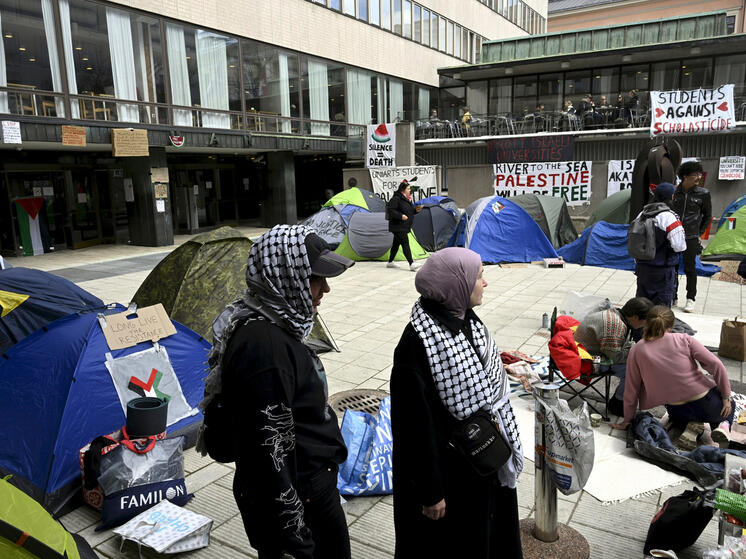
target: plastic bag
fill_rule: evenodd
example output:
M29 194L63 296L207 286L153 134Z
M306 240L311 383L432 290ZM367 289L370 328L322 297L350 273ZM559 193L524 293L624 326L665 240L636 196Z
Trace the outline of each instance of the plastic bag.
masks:
M560 306L561 314L569 315L579 321L581 321L590 313L612 308L610 301L606 298L595 295L588 295L574 291L570 291L563 300Z
M586 402L573 411L565 400L559 398L552 404L536 396L537 405L542 407L544 418L545 447L544 452L546 465L552 473L553 480L559 491L566 495L576 493L584 487L593 469L595 450L594 437Z
M666 500L661 508L652 519L647 535L644 547L644 553L649 553L652 548L669 549L675 551L680 551L694 544L707 526L713 515L713 509L706 505L706 493L694 487Z

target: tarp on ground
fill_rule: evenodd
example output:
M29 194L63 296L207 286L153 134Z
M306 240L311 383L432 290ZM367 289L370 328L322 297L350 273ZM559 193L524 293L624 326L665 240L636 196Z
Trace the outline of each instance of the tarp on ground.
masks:
M523 208L537 223L556 249L573 241L579 236L574 226L566 203L563 198L551 196L544 196L533 194L520 194L509 199Z
M302 224L310 227L329 244L332 250L336 248L341 242L347 230L350 218L352 214L359 211L364 212L368 212L368 210L362 207L350 204L341 204L333 206L326 206L302 222Z
M6 351L15 344L33 332L60 318L75 312L89 311L105 306L100 299L66 279L44 271L20 267L16 267L0 271L0 354Z
M746 205L746 195L743 195L738 198L729 204L724 210L718 223L718 229L724 224L726 219L734 214L738 210Z
M346 235L335 252L341 255L356 261L374 260L387 262L394 235L388 231L388 222L385 218L384 213L363 213L359 212L352 215ZM411 253L414 260L427 258L427 253L417 241L411 231L408 236ZM393 258L398 261L406 260L401 248Z
M539 226L523 208L508 199L496 196L482 198L474 202L467 208L468 220L466 230L466 247L480 254L483 262L492 264L504 262L528 262L557 257L557 253L548 238Z
M424 249L432 252L443 248L447 245L457 226L460 218L460 212L457 205L451 198L440 196L432 196L416 202L415 206L422 206L421 210L414 215L412 230L418 241Z
M327 201L322 207L333 206L343 204L350 204L362 207L372 212L385 212L386 202L379 196L373 192L354 187L338 193Z
M630 271L635 269L635 260L628 254L627 245L628 224L612 224L601 221L584 230L576 241L559 249L558 254L567 262L583 265L603 267ZM720 267L703 263L697 257L696 266L698 275L708 277L720 271ZM684 274L683 267L683 262L680 262L679 274Z
M591 214L586 224L587 229L599 221L603 221L613 224L628 224L630 220L630 209L631 189L625 189L611 195L601 202L595 210Z
M746 206L743 206L728 217L725 218L725 222L719 227L717 232L703 252L703 257L714 259L719 257L723 259L739 259L746 256Z

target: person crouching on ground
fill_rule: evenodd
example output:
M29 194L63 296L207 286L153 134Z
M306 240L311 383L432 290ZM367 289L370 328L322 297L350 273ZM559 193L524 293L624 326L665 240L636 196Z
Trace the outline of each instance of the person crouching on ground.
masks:
M650 219L654 219L656 252L653 260L637 260L635 272L637 279L637 286L636 297L645 297L651 300L654 304L670 307L675 297L676 278L679 261L679 253L686 249L686 242L684 230L678 216L668 209L667 204L671 201L675 188L671 183L663 182L658 184L653 193L654 201L644 207L638 218L644 214L651 215Z
M410 319L395 350L391 384L393 451L395 559L449 559L459 557L474 559L522 559L519 530L516 485L523 466L523 455L517 424L509 399L509 383L497 346L473 309L482 303L483 292L486 287L480 255L470 250L452 247L433 253L417 274L414 285L422 297L414 304ZM465 457L450 446L449 441L456 426L479 410L484 410L490 414L510 450L508 461L493 474L483 477L475 473Z
M416 208L411 201L411 187L407 180L403 180L400 184L397 191L392 196L387 205L389 220L388 230L394 235L388 263L386 267L393 268L399 267L394 261L400 247L409 264L410 270L415 272L420 266L414 263L411 252L408 236L411 229L415 213L421 210L421 206Z
M327 278L338 276L355 263L330 251L327 243L309 228L299 225L278 225L258 239L251 248L246 271L247 290L241 298L227 306L213 324L214 344L208 359L210 373L206 382L204 407L215 394L222 393L235 430L237 459L233 490L249 541L261 559L278 559L289 556L298 559L350 559L349 535L337 488L338 465L344 462L347 452L335 415L327 403L327 388L323 366L317 355L303 343L313 327L315 311L328 289Z
M729 424L733 421L733 407L730 399L731 387L727 372L722 362L693 337L686 334L669 332L674 324L674 313L668 308L660 305L652 308L648 316L643 340L635 344L630 351L627 366L624 400L624 421L611 427L625 430L634 417L639 403L640 409L648 409L665 404L672 427L684 430L689 422L708 422L713 429L712 437L717 442L728 441L727 433L721 423L725 421ZM697 362L714 377L708 378L698 369Z

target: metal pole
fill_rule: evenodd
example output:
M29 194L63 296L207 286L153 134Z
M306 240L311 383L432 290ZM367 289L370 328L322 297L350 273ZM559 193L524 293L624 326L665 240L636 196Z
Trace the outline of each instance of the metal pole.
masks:
M544 428L545 415L543 406L535 399L535 441L536 445L535 460L535 537L544 542L553 542L558 539L557 508L557 491L553 481L551 472L546 466L546 458L545 454L546 442ZM558 398L559 386L552 384L534 385L535 396L549 403L556 402Z

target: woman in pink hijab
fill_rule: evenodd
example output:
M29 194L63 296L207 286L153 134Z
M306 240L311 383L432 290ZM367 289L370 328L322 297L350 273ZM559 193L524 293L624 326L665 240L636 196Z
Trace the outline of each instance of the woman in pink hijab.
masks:
M396 534L395 559L425 557L429 559L463 557L471 559L522 559L515 485L523 466L523 455L516 421L508 398L509 384L496 344L472 308L481 304L486 283L480 256L467 248L447 248L432 254L416 275L415 286L421 296L413 307L410 319L395 351L391 382L394 495L394 518ZM478 411L488 412L511 451L510 458L492 475L481 477L465 459L448 444L455 427Z

